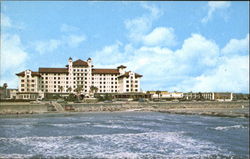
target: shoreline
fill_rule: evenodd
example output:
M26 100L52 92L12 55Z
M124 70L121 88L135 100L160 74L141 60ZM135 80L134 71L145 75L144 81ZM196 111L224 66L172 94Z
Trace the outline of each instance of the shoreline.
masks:
M223 117L240 117L249 118L249 101L243 101L221 102L217 102L206 101L202 102L160 102L162 103L154 102L149 102L145 103L135 102L111 103L68 103L63 105L64 108L71 106L72 110L60 111L49 111L48 107L45 103L35 104L25 103L26 108L23 104L13 103L9 103L4 106L9 109L4 109L3 103L0 106L0 117L28 116L33 115L42 114L40 115L59 114L67 114L90 113L99 113L103 112L106 113L111 112L109 113L116 112L155 112L172 114L193 115L201 115Z

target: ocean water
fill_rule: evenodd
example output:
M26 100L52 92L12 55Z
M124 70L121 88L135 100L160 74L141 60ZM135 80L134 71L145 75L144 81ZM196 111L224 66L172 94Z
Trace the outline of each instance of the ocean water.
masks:
M249 158L249 120L245 118L214 117L194 115L179 115L151 112L115 112L111 113L95 113L53 114L5 117L0 117L0 158L93 158L97 159L102 158L112 158L116 159L123 158L135 159L146 158L153 159L168 158L245 158Z

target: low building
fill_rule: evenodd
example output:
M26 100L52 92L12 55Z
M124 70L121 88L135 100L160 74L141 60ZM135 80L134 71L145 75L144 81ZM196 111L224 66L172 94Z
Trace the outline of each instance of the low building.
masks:
M184 99L187 100L206 100L215 101L213 100L220 101L232 101L233 99L233 93L225 92L197 92L199 93L195 92L187 92L189 93L184 93Z
M183 97L183 93L181 92L176 92L160 91L148 91L147 93L151 95L151 97L150 95L151 99L158 99L169 100L182 99Z

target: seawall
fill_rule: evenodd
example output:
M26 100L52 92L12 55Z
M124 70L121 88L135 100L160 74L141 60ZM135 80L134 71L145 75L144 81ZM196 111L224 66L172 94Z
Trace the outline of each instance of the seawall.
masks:
M240 101L224 102L208 101L204 101L202 102L135 102L111 103L88 103L68 104L64 105L66 109L77 112L81 112L102 111L138 111L151 111L168 113L183 114L193 114L208 115L217 116L240 117L249 117L249 101Z
M3 102L1 103L0 104L0 114L25 114L40 113L44 113L48 111L48 106L44 104L31 104L27 102L13 103L14 102L9 103L7 102Z

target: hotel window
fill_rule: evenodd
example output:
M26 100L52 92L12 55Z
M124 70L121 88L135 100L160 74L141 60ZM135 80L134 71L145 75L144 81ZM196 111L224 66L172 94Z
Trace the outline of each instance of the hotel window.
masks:
M24 87L24 84L21 84L21 87Z
M87 84L87 82L84 83Z
M102 84L102 82L99 83Z
M34 92L34 89L32 89L30 90Z
M34 87L36 85L33 84L30 86Z
M129 87L129 85L126 85L126 87Z
M24 82L24 80L21 80L21 82Z
M56 81L54 81L54 84L56 84Z
M113 82L110 83L113 84Z
M46 85L48 82L49 81L46 81Z
M66 80L68 80L68 77L66 77Z
M21 91L24 91L24 89L21 89Z
M56 89L54 89L54 92L56 92Z
M129 92L129 89L126 89L127 92Z
M138 85L135 85L135 87L138 87Z
M56 85L54 85L54 88L56 88Z
M48 77L45 77L45 79L48 79Z
M74 73L73 75L75 76L77 74Z
M85 75L86 76L87 76L86 72Z
M136 92L139 90L135 89Z
M127 83L129 83L128 79L126 82Z

